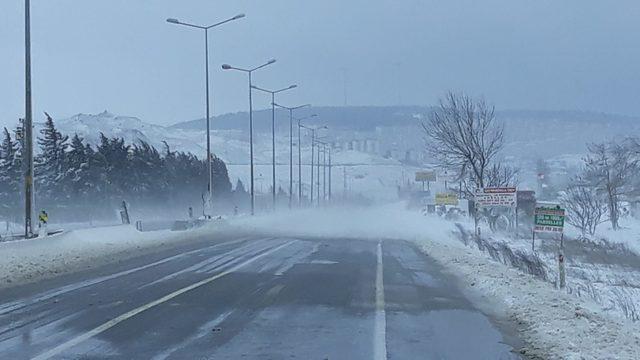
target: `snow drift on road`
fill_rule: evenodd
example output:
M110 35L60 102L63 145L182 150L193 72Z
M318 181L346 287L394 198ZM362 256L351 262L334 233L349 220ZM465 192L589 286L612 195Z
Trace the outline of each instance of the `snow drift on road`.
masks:
M160 231L148 232L139 232L132 226L115 226L76 230L65 233L42 238L5 242L0 242L0 251L3 255L0 259L0 288L51 278L63 274L96 267L109 263L144 254L159 248L183 241L188 241L199 235L210 233L220 224L212 223L202 228L183 232Z
M306 210L234 219L231 224L245 231L291 236L317 236L339 238L402 239L413 241L421 247L424 252L437 261L460 280L463 288L482 310L507 318L517 325L520 335L528 345L519 351L525 358L567 359L637 359L640 352L640 325L610 315L596 304L555 289L551 284L492 260L488 255L474 248L467 247L455 237L455 224L437 217L423 216L418 213L405 210L401 204L369 208L342 208L327 210Z

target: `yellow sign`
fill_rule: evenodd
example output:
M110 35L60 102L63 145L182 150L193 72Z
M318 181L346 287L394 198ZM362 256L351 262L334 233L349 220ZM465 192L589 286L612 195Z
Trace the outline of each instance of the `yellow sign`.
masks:
M450 205L457 206L459 202L458 199L458 195L455 193L436 193L435 197L435 201L437 205Z

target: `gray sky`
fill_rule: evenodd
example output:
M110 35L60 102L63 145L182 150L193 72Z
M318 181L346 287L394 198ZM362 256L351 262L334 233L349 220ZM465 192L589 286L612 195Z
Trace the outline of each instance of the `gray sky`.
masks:
M62 118L79 112L92 113L107 109L113 113L137 116L149 122L167 124L204 116L203 37L202 32L165 23L167 16L206 25L243 12L248 17L213 30L211 40L215 114L247 109L247 75L219 70L222 63L249 67L273 57L279 62L255 74L255 84L267 87L283 87L295 82L301 87L279 98L285 104L343 105L343 69L346 69L349 105L432 104L448 89L483 95L501 109L579 109L639 115L640 73L640 20L640 2L636 0L597 1L583 0L439 0L268 0L32 0L34 115L39 121L44 110ZM0 124L12 124L23 115L23 0L1 0L0 5ZM269 101L261 94L256 94L256 108L266 107Z

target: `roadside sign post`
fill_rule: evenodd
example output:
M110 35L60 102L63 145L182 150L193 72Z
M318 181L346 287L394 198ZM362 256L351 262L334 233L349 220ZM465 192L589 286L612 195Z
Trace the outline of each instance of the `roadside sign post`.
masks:
M459 203L458 194L454 193L447 192L443 193L436 193L435 196L435 201L436 205L446 205L457 206Z
M558 255L558 276L559 274L558 285L561 290L566 287L566 275L564 249L564 239L563 232L565 217L565 209L561 208L560 205L548 204L535 206L534 227L532 238L532 249L534 248L535 234L537 232L554 233L560 233L560 241Z
M476 212L475 219L476 227L478 227L478 220L477 218L480 208L489 207L504 207L512 209L517 209L517 189L514 187L488 187L486 188L480 188L475 190L474 195L474 199L476 206ZM479 233L479 228L476 232Z
M415 173L415 181L417 182L421 182L422 184L422 191L425 191L424 183L427 182L427 190L431 191L430 190L430 182L435 182L437 178L436 176L436 172L432 170L429 170L425 171L419 171Z

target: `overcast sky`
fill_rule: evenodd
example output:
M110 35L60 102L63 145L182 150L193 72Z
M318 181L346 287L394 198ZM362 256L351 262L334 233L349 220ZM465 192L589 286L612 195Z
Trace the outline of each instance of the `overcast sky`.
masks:
M577 109L640 115L640 0L597 1L593 0L319 0L32 0L34 115L40 121L44 110L59 118L79 113L110 112L136 116L153 123L168 124L204 116L204 83L203 32L166 23L167 16L204 25L244 12L248 17L212 30L210 40L214 114L247 109L247 78L244 74L219 70L222 62L248 68L274 57L279 62L254 74L255 84L265 87L283 87L295 82L301 87L279 98L285 104L343 105L343 73L347 81L347 101L349 105L433 104L447 89L460 90L485 97L500 109ZM0 124L13 124L24 112L23 0L1 0L0 5ZM256 93L256 108L268 107L268 98Z

